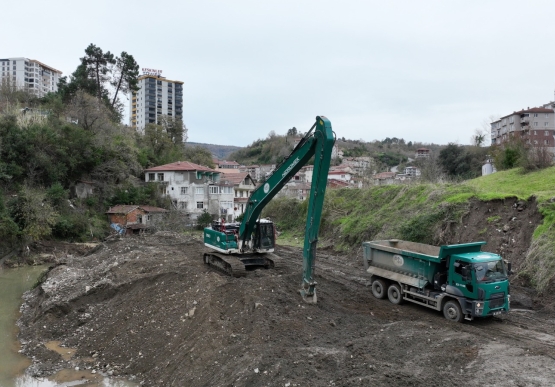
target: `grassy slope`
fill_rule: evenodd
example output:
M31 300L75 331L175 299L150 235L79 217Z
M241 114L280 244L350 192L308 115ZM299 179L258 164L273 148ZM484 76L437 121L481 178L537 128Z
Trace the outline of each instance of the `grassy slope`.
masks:
M351 251L358 248L363 240L395 238L431 244L438 243L434 238L436 231L448 222L458 222L467 210L469 199L475 197L484 201L516 196L521 199L536 198L539 209L544 217L544 222L535 230L533 243L528 253L523 273L529 276L533 284L540 290L544 289L555 274L555 204L550 199L555 197L555 166L538 172L523 174L518 170L503 171L458 184L425 184L378 186L367 189L343 189L327 191L320 233L320 239L325 243L330 243L337 249ZM285 199L278 199L270 203L264 215L272 217L283 232L284 239L294 244L302 243L307 204Z

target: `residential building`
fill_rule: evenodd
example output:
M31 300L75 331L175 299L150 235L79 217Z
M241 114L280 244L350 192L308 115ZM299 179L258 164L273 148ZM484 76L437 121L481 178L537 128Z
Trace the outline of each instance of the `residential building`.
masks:
M236 217L244 213L247 207L248 199L253 191L257 188L254 179L247 173L226 173L221 175L220 180L223 182L229 183L234 189L233 208L227 213L231 212L232 216L231 221L235 220Z
M345 182L349 182L350 181L352 177L352 173L350 171L343 169L339 169L335 170L330 170L328 173L328 180L336 180Z
M58 89L57 85L62 73L58 70L34 59L30 59L22 57L16 57L14 58L0 59L0 79L4 82L14 85L19 89L27 90L39 97L43 97L50 92L56 92Z
M139 90L132 93L130 100L130 126L136 128L137 131L144 133L144 127L150 123L157 124L161 123L161 116L165 116L175 119L182 119L183 115L183 82L167 79L161 76L161 70L143 69L144 74L138 78L138 82Z
M234 195L233 185L225 181L221 181L220 172L204 166L185 161L179 161L172 163L155 167L145 170L145 182L159 183L161 193L170 197L175 208L186 213L193 221L205 210L215 217L225 216L230 222L233 214L228 214L228 209L233 207Z
M215 170L219 170L223 173L237 173L241 172L239 168L241 166L235 161L220 160L216 158L213 159L213 160L216 166Z
M535 107L516 111L497 120L491 123L491 141L492 145L499 144L508 141L509 137L516 135L532 146L545 147L555 149L555 112L553 108L539 107Z
M430 156L430 149L424 148L418 148L415 153L415 158L429 158Z
M239 168L240 172L245 173L245 172L249 174L256 182L260 179L260 166L258 165L250 165L248 166L240 166Z
M405 170L404 174L409 177L419 177L421 174L421 170L414 166L407 166L406 168L405 166Z
M373 177L375 186L376 185L384 185L395 184L395 180L396 174L395 172L383 172L381 173L375 174Z

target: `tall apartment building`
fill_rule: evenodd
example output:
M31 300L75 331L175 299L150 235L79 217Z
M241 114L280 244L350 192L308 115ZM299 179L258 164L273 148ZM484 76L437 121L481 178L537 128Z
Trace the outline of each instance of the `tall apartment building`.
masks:
M48 92L56 92L58 82L62 72L36 60L20 57L14 58L0 59L0 78L3 82L6 81L20 89L28 90L39 97L45 96Z
M491 139L492 145L502 143L515 134L521 137L527 144L552 148L555 147L555 111L553 108L541 107L534 107L521 110L500 118L500 119L491 123Z
M141 88L136 92L132 93L130 105L130 125L143 133L146 125L150 123L158 123L161 115L165 115L175 118L182 118L183 112L183 82L179 81L168 80L157 73L141 75L138 79L138 86ZM143 69L144 72L149 69Z

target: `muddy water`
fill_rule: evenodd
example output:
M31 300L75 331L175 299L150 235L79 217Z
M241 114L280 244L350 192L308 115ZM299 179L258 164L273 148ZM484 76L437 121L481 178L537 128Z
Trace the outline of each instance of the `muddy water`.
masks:
M92 374L88 371L63 370L49 378L37 379L24 375L24 371L30 364L30 359L18 353L20 346L17 337L17 330L16 321L18 317L19 309L22 302L21 297L24 292L32 287L40 274L47 268L36 266L13 269L0 269L0 387L42 387L65 386L130 387L137 385L126 381L110 379L98 374ZM51 342L46 346L52 350L56 350L57 342ZM74 353L73 349L64 348L65 354L70 355Z

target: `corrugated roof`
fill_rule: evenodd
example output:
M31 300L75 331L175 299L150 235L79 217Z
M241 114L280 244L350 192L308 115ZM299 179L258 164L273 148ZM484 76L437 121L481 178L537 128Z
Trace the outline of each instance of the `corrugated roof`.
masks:
M166 171L198 171L220 173L220 172L209 168L205 166L200 165L187 161L179 161L172 163L163 165L150 168L145 170L145 172Z
M138 206L146 212L151 213L162 213L169 212L169 211L163 208L161 208L153 206L143 205Z
M108 214L127 214L134 210L138 208L140 206L134 205L117 205L112 207L107 211L105 212Z
M250 178L250 174L245 172L240 172L238 173L222 173L220 176L220 182L228 181L234 185L239 185L248 175Z

